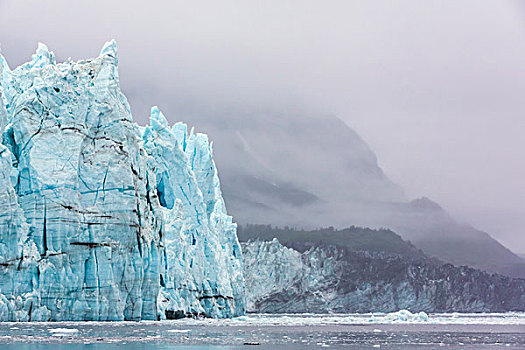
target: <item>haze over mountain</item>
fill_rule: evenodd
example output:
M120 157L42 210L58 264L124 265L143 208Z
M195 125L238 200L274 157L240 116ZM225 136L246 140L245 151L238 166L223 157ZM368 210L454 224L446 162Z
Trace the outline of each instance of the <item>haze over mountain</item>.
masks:
M375 228L388 227L410 241L430 255L458 265L466 265L519 277L525 277L525 262L487 234L466 224L459 223L436 203L425 197L408 202L401 188L393 183L378 166L376 156L358 134L337 118L261 113L240 119L221 115L215 120L205 117L196 124L208 132L215 145L214 150L220 170L224 195L230 210L239 223L267 224L305 228L315 228L333 226L342 228L354 225Z
M439 222L431 232L415 228L407 235L435 237L445 233L484 236L468 226L455 223L449 216L427 200L409 204L409 200L427 195L451 211L452 216L486 230L520 254L525 248L525 186L524 138L525 40L523 3L518 1L447 1L429 4L417 1L381 2L333 2L315 1L267 2L254 6L238 1L208 2L155 1L146 3L131 1L73 3L63 0L53 2L0 0L0 44L12 67L27 60L40 40L47 43L60 59L96 56L103 42L115 37L119 43L122 85L133 107L134 119L145 124L151 104L158 104L173 122L184 119L215 139L218 168L223 180L227 204L240 221L274 219L278 211L292 223L388 225L397 230L411 231L402 224L418 216L421 222ZM370 144L370 148L345 125L349 125ZM250 217L255 200L260 218ZM382 168L378 167L371 148L377 153ZM63 16L64 9L73 14L81 15ZM391 182L401 185L406 194Z

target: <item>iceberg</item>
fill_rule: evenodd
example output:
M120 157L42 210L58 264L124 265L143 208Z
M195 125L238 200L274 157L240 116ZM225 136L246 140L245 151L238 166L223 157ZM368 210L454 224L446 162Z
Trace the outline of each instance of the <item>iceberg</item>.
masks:
M171 319L195 315L220 318L239 316L246 312L241 248L236 235L236 225L226 211L210 143L206 135L189 131L185 124L178 123L171 127L157 106L152 108L149 126L139 126L133 121L129 105L119 86L117 50L115 40L105 44L98 58L57 63L54 54L41 43L29 62L11 70L4 58L0 55L0 130L2 137L0 148L0 321L57 321L92 320L99 321Z

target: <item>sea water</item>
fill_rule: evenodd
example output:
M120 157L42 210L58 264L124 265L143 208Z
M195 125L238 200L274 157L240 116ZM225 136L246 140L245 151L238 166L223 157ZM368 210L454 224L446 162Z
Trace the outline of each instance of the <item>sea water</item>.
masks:
M436 348L451 349L525 349L525 313L508 313L504 314L430 314L427 320L418 319L406 320L393 319L387 314L345 314L325 315L305 314L297 315L289 314L273 315L259 314L224 320L210 319L186 319L169 321L115 322L70 322L0 323L0 349L13 350L37 349L42 350L55 350L86 349L101 350L124 349L238 349L242 348L265 349L290 349L329 348L372 349L376 348L393 349L432 349Z

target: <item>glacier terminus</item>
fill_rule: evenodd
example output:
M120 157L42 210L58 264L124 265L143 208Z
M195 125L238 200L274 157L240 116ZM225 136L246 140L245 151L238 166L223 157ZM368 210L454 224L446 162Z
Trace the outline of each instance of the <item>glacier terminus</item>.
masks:
M128 103L119 86L117 51L116 43L112 41L105 44L98 58L57 63L53 54L41 43L30 61L12 70L0 55L0 130L2 137L0 148L0 321L119 320L151 320L179 318L191 315L224 318L243 315L246 309L241 250L232 217L227 214L212 153L212 147L206 135L195 133L181 122L171 126L157 107L152 108L149 125L142 127L133 121Z

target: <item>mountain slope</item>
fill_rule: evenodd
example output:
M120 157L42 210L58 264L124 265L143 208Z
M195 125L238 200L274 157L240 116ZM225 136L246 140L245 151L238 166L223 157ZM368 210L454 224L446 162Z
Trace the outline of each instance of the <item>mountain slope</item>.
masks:
M239 241L244 242L256 240L270 241L277 238L284 246L290 247L302 253L316 246L334 245L355 251L365 251L371 253L379 253L405 256L409 258L422 258L426 256L410 243L405 241L397 234L387 229L375 230L353 226L339 230L332 227L315 230L303 230L288 228L279 228L268 225L240 225L238 228L238 235Z
M387 178L377 163L376 156L358 134L337 118L271 113L222 114L218 112L213 118L208 115L189 119L202 130L206 130L215 142L215 153L222 181L225 200L236 221L242 224L251 223L298 227L309 229L332 226L341 228L353 225L375 228L388 227L423 250L428 254L458 265L467 265L493 272L525 277L525 262L487 234L453 219L438 205L427 199L408 202L401 189Z

